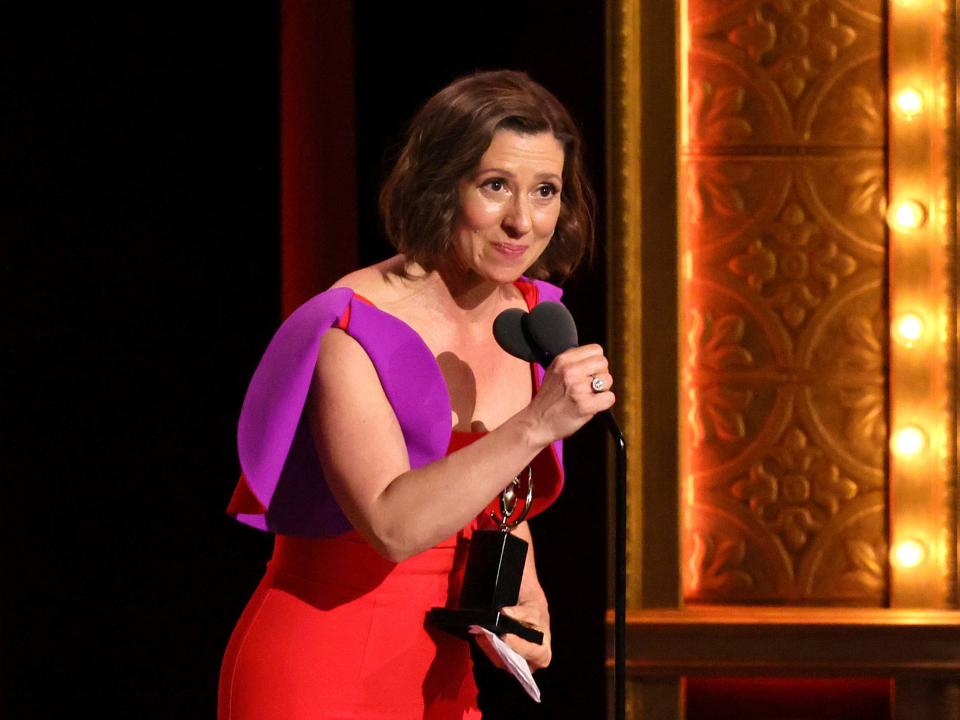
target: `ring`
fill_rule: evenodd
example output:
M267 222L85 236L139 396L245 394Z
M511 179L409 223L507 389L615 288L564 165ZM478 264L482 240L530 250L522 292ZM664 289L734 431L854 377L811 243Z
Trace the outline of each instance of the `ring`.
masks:
M605 388L602 378L598 377L593 377L591 383L591 387L594 393L598 393L602 392Z

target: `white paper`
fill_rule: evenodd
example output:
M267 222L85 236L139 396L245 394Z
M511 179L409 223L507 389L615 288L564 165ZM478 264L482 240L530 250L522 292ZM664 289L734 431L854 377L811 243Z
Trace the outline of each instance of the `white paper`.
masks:
M541 700L541 693L533 677L527 662L523 657L509 646L497 635L482 627L474 625L470 627L471 634L483 634L489 639L495 651L505 664L507 669L520 683L529 696L538 704Z

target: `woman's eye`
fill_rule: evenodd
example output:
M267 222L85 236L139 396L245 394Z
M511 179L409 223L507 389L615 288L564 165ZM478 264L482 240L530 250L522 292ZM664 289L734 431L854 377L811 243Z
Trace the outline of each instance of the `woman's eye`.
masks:
M551 198L557 194L558 190L556 186L551 184L545 184L538 187L536 191L539 197L546 199Z
M485 182L484 186L494 192L499 192L503 190L505 186L504 180L495 178Z

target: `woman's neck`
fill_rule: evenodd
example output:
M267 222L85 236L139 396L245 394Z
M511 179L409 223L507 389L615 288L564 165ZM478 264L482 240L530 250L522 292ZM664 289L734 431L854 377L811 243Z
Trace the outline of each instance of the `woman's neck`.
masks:
M365 288L363 283L353 283L359 286L358 292L365 293L377 306L401 316L440 313L460 324L490 324L499 311L510 305L516 305L521 296L512 283L502 284L484 279L458 266L448 265L428 270L413 262L407 262L403 255L397 255L370 269L377 269L381 282Z
M429 300L444 311L459 318L462 322L473 322L490 323L497 313L510 298L514 290L512 283L502 284L481 277L473 273L449 263L427 273L418 267L413 271L422 274L422 291Z

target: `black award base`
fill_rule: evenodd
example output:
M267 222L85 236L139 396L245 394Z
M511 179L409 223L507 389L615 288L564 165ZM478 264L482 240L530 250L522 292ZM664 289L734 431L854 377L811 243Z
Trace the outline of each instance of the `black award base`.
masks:
M478 531L472 535L460 598L460 608L432 608L427 615L428 623L453 634L467 637L471 625L478 625L496 634L511 633L536 644L543 644L543 633L501 612L502 608L517 604L528 544L523 540L507 532L493 531Z
M433 626L458 636L469 637L469 627L477 625L499 635L510 633L536 644L543 644L543 633L506 615L498 610L482 610L433 608L427 614L427 621Z

